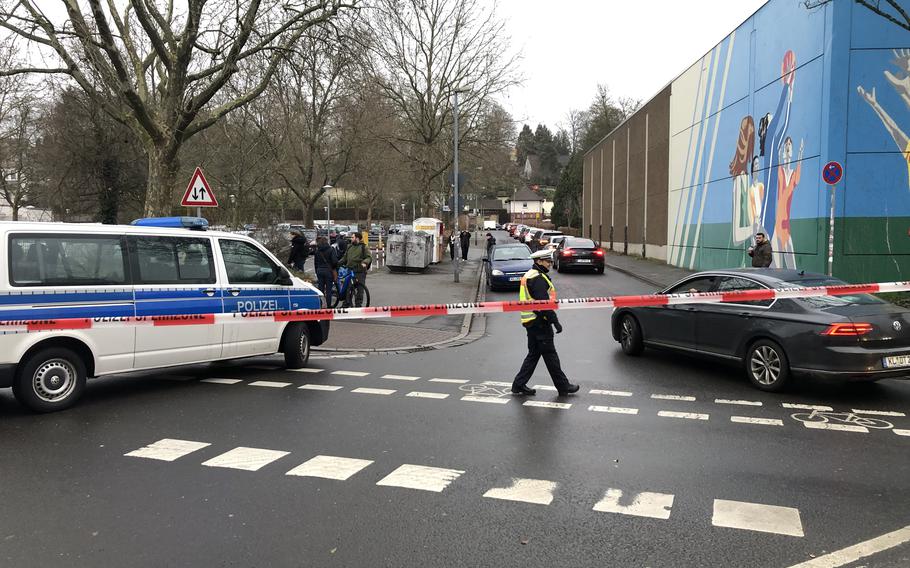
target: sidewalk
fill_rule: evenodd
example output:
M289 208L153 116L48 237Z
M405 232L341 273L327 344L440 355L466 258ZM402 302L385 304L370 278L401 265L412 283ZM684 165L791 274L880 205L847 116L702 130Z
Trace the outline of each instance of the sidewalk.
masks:
M628 255L624 255L614 252L608 252L605 261L607 268L621 272L647 283L658 289L663 289L684 278L694 273L693 271L669 265L665 262Z

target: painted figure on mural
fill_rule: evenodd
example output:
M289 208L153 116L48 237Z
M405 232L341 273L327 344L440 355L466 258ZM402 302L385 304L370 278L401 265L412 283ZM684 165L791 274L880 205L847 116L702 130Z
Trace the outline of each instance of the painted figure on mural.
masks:
M766 136L770 141L770 147L766 147L769 162L765 174L766 199L764 200L760 223L764 227L773 226L778 218L776 207L781 201L778 197L778 181L780 176L775 174L775 166L780 163L775 160L786 137L789 124L796 70L796 57L792 50L788 50L784 55L781 66L781 74L782 90L776 110L772 114L764 116L767 121Z
M754 120L751 116L747 116L742 119L734 157L729 166L729 172L733 179L732 237L734 244L740 244L750 240L753 235L754 215L751 211L750 204L750 196L753 183L750 177L750 164L754 152L755 130Z
M903 153L908 169L908 184L910 184L910 137L901 130L897 123L891 116L879 103L876 98L875 87L869 92L859 85L857 90L878 116L897 146L899 151ZM902 100L910 107L910 49L893 50L895 57L893 61L894 65L901 69L902 76L897 76L888 70L884 71L885 77L898 93Z
M774 266L778 268L796 268L796 259L792 240L791 213L792 200L797 186L800 180L802 160L804 149L804 141L800 143L799 153L794 169L792 139L788 136L781 147L778 171L778 183L776 215L772 240L772 247L774 251Z

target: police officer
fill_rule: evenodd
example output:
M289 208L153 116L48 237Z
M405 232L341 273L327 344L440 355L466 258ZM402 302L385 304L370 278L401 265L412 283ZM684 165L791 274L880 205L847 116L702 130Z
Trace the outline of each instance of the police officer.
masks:
M526 386L542 356L552 380L559 394L563 396L579 391L579 385L570 383L562 370L554 342L554 326L557 334L563 330L554 310L542 310L538 311L521 311L521 324L526 328L528 339L528 354L513 382L511 389L514 394L535 395L537 391ZM556 300L556 292L552 282L547 275L552 264L551 251L541 250L530 255L535 265L521 278L519 299L523 301L532 300Z

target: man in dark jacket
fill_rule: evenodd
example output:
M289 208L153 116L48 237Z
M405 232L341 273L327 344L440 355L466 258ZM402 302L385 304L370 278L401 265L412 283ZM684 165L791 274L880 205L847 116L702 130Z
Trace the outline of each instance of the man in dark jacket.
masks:
M347 247L345 252L340 261L340 264L352 270L355 274L356 279L360 282L365 284L366 277L366 273L372 261L372 259L369 249L363 241L360 233L356 232L352 234L352 243ZM363 296L362 288L357 288L355 294L354 302L356 307L362 306Z
M294 268L299 271L303 271L308 254L308 243L306 237L299 231L295 230L291 232L292 237L291 242L291 248L288 263Z
M328 238L323 236L317 239L317 247L314 256L314 263L317 280L317 285L320 291L322 291L325 297L327 306L332 306L333 283L335 279L335 274L338 264L338 257L336 251L328 242Z
M460 244L461 248L462 260L467 260L470 243L471 234L467 231L462 231L460 235Z
M487 256L489 256L491 248L496 244L496 239L492 234L488 232L486 235L487 246L486 247Z
M561 367L555 347L553 327L560 334L563 329L554 310L521 311L521 321L526 330L528 338L528 354L513 381L511 391L516 394L535 395L536 390L526 386L542 356L552 380L559 394L563 396L579 391L579 385L570 383ZM519 299L523 301L534 300L556 300L556 290L547 274L552 264L552 253L548 251L539 251L530 255L535 264L521 279Z
M752 267L766 268L771 266L772 260L772 248L770 243L766 238L764 233L757 233L755 239L755 246L748 248L748 255L753 258L751 263Z

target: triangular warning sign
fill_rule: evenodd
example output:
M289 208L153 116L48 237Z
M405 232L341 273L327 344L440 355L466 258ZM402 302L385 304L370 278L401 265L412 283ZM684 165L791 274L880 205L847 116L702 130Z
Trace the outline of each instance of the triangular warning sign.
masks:
M196 168L184 195L181 204L182 206L195 207L218 207L218 203L216 198L203 174L201 167Z

